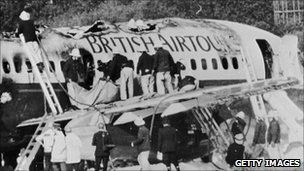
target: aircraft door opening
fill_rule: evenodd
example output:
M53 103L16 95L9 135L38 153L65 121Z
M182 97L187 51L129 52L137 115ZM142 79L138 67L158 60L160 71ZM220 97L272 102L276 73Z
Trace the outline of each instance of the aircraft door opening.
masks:
M272 78L273 61L273 51L269 43L264 39L257 39L256 41L260 49L263 56L264 65L265 69L265 78L267 79Z

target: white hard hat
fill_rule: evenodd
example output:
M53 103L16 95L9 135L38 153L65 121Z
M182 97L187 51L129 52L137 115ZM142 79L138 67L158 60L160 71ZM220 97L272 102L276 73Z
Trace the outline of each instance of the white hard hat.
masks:
M234 138L235 142L235 143L239 144L243 144L244 140L244 135L241 133L237 134L236 134Z
M246 118L245 117L245 113L242 111L241 111L237 113L236 116L242 119Z
M134 19L131 19L128 23L128 27L131 28L135 29L136 28L137 28L136 24Z
M145 121L141 118L143 117L139 117L134 120L134 124L137 126L140 126L145 125Z
M80 57L81 57L81 56L80 52L78 48L74 48L70 54L71 56Z
M159 48L162 47L162 43L158 41L156 42L155 42L154 46L155 48Z
M30 14L28 12L24 11L23 10L19 16L20 19L24 21L26 21L30 19Z

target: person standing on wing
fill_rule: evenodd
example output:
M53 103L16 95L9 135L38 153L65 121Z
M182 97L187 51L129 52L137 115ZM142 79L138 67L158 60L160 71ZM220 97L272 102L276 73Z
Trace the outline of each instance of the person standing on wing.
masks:
M166 89L169 93L173 93L173 87L172 82L171 73L174 69L174 65L175 65L174 61L171 55L168 50L163 49L161 44L160 42L156 42L154 46L156 52L154 56L154 60L153 71L152 73L156 73L156 80L157 90L158 94L163 95L166 93Z
M147 52L145 47L141 46L139 50L137 51L142 52L141 56L139 58L136 71L139 76L140 74L141 85L143 93L144 97L145 96L154 92L154 78L152 74L154 60L153 56L149 55Z

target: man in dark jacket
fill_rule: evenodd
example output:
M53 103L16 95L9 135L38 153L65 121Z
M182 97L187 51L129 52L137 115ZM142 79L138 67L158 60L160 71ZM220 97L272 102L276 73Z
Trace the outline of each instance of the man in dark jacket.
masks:
M70 57L64 64L62 70L66 80L68 82L72 81L78 83L79 85L83 85L84 81L84 66L81 61L81 55L79 49L76 48L72 50L71 54L70 52Z
M246 123L244 119L245 119L245 113L242 111L240 111L240 112L236 114L235 120L232 125L231 130L233 136L235 136L237 134L243 133L244 129L246 125Z
M176 150L177 152L177 130L169 125L169 122L167 118L163 118L163 125L164 127L159 129L158 138L158 153L160 153L160 151L163 155L163 161L167 167L167 170L170 171L171 169L171 164L172 162L175 166L177 171L181 170L180 169L178 164L177 155Z
M94 146L96 146L95 153L95 171L99 171L100 167L101 160L103 160L103 171L107 171L107 169L110 153L111 148L113 148L109 146L112 144L112 140L110 136L106 130L104 124L100 123L98 126L100 130L96 133L95 133L93 137L92 144Z
M27 45L26 46L31 54L29 57L30 61L36 63L37 66L41 73L44 68L44 66L43 62L42 53L38 44L38 41L36 33L36 29L34 25L34 21L32 20L31 19L31 14L30 16L31 9L29 8L25 8L25 10L21 12L20 16L18 17L21 19L19 24L18 31L17 35L20 37L21 41L25 43Z
M149 55L144 47L140 47L142 48L138 50L143 53L141 55L139 58L137 66L137 74L140 75L141 81L141 85L143 93L143 95L152 94L154 91L154 78L152 74L154 60L153 56Z
M113 49L113 55L114 55L110 63L109 70L110 79L114 82L115 82L121 77L120 73L121 75L121 70L124 63L127 63L128 60L126 56L121 55L118 49Z
M155 45L156 53L154 57L153 74L155 71L156 75L156 80L157 90L158 94L162 95L166 93L165 86L169 93L172 93L173 91L173 87L172 82L171 73L174 69L174 61L171 55L168 50L163 49L161 44L160 43L156 43Z
M228 164L232 167L235 165L235 161L238 160L240 160L244 158L244 154L245 148L243 144L244 138L243 134L236 134L234 138L234 143L230 144L227 151L227 155L225 159Z
M132 147L137 146L138 152L139 152L138 157L137 159L141 168L141 170L150 170L150 164L148 160L150 148L150 143L149 128L148 130L145 126L145 122L142 118L138 117L134 122L134 124L138 127L139 127L137 139L131 143L131 145Z

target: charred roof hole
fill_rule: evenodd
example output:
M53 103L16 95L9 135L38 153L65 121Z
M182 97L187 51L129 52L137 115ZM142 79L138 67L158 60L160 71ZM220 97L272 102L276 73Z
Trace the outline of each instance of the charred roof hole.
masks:
M136 21L133 19L131 19L128 23L128 25L127 26L130 31L135 32L143 32L152 31L156 29L156 25L158 24L146 23L142 20L138 20Z
M16 73L20 73L22 70L22 54L20 53L18 53L14 55L13 60L13 61L15 68Z
M3 71L7 74L9 74L11 70L11 68L9 62L5 59L3 59L2 62Z

